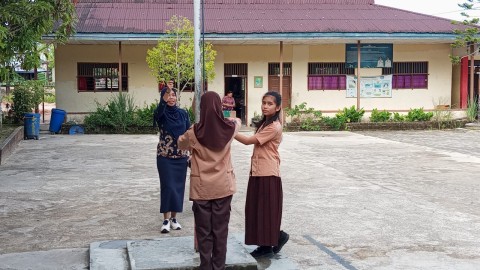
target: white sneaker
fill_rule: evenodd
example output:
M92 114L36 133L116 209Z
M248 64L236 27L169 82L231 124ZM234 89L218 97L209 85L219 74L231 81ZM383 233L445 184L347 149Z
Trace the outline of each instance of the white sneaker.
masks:
M172 229L175 230L181 230L182 228L182 227L179 222L175 219L177 218L170 218L171 226Z
M161 233L169 233L170 231L170 226L171 228L170 221L167 219L165 219L162 225L161 229Z

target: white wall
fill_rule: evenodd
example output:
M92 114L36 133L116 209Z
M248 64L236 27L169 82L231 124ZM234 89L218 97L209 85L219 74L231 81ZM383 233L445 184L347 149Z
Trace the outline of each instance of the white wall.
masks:
M451 104L452 94L452 65L449 58L450 48L449 44L420 44L416 45L394 44L393 49L394 61L429 61L429 76L428 89L400 90L393 90L392 98L362 98L359 105L366 110L370 110L374 108L392 111L398 111L422 107L426 109L433 109L435 104ZM333 44L329 45L288 45L284 46L283 62L292 62L292 107L306 101L308 106L327 112L334 112L345 107L349 107L357 104L357 98L346 98L346 90L307 91L308 62L345 62L345 44ZM89 112L95 110L95 100L104 103L111 96L110 92L95 93L77 92L76 74L77 62L118 62L118 45L61 45L56 51L56 83L57 107L63 109L72 114ZM218 52L215 64L216 77L209 85L209 89L218 92L222 97L224 92L224 63L248 63L247 92L247 119L250 120L255 112L260 113L261 96L268 91L268 62L279 62L280 45L218 45L213 48ZM145 60L147 49L152 47L145 45L122 45L122 59L124 63L128 63L129 74L129 93L134 96L138 106L158 101L159 97L156 80L151 74ZM366 76L381 75L381 69L361 69L360 76ZM181 97L182 107L190 106L193 93L183 93ZM254 76L263 76L263 88L254 88Z

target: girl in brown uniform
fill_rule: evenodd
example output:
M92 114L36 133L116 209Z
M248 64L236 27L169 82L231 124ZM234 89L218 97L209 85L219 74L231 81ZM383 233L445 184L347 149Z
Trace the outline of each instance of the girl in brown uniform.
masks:
M279 253L283 246L289 240L289 235L285 232L280 230L281 225L283 198L282 184L280 176L280 159L278 148L282 139L281 108L281 95L276 92L267 92L262 99L262 107L263 119L258 123L256 131L254 135L249 137L239 133L234 138L245 145L255 144L251 161L251 169L247 191L245 211L245 245L259 245L251 254L255 258L271 256L275 253Z
M226 254L227 248L228 227L230 216L230 208L232 197L236 190L236 181L231 161L231 144L240 127L240 120L224 119L221 100L217 93L209 91L201 97L200 110L200 121L179 138L178 143L179 148L190 150L191 156L190 191L190 198L193 202L192 209L194 213L195 226L201 263L199 269L207 270L225 269Z

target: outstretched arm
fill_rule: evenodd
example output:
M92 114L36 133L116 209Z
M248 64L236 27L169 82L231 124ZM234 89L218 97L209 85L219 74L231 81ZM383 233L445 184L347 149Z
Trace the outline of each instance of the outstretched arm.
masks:
M237 133L237 135L235 137L236 140L245 145L249 145L254 144L260 143L259 142L255 136L247 136L243 134L239 133Z

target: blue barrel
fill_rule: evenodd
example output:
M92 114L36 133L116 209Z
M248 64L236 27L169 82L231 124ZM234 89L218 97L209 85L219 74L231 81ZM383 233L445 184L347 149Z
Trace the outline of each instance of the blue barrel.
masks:
M53 133L58 133L61 129L61 127L64 121L66 115L66 111L59 109L53 108L51 112L51 118L49 127L49 131Z
M24 116L24 139L34 139L38 140L39 139L40 125L40 114L38 113L25 113Z

